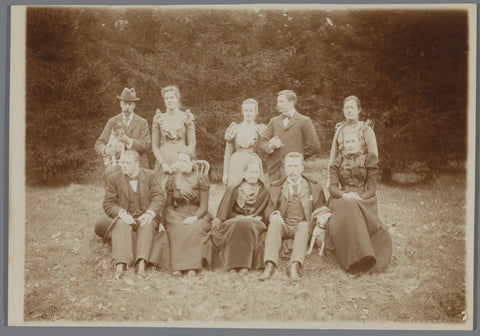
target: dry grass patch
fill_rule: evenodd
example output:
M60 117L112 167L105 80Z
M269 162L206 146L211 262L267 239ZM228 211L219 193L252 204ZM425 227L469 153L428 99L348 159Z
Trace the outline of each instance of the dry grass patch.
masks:
M112 281L111 248L93 233L95 219L102 213L101 206L103 190L101 185L72 185L61 188L27 188L25 288L25 321L32 321L259 321L282 322L296 321L419 322L461 323L465 304L465 174L459 175L442 175L427 184L405 188L380 185L378 191L380 216L391 232L394 250L392 263L385 273L354 276L347 274L318 256L318 250L307 257L299 283L292 283L284 272L284 261L270 282L258 282L259 272L252 272L244 278L217 270L213 272L204 271L195 279L175 278L166 272L150 269L148 279L138 279L130 268L122 280ZM317 178L324 180L326 173L326 159L307 163L307 176L315 167ZM223 185L212 185L210 208L213 215L224 190Z

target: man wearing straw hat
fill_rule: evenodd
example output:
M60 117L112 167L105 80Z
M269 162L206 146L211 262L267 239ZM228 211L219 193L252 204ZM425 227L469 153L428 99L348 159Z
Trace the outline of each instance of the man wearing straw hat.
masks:
M120 96L116 95L120 101L121 113L109 119L102 133L95 144L95 149L98 154L104 156L108 156L115 155L112 148L107 147L110 135L115 124L121 124L125 132L119 136L119 141L125 145L125 148L137 151L140 155L140 166L144 168L148 168L147 152L151 147L151 138L148 123L145 119L134 113L136 102L141 99L136 97L136 93L134 88L125 88ZM119 168L110 166L105 171L105 180L109 174Z

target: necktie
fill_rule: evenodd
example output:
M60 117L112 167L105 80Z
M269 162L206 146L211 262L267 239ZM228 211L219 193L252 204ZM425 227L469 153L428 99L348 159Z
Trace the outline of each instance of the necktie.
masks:
M292 196L295 201L298 198L299 194L299 189L300 185L298 184L293 184L291 185L293 192Z
M134 177L129 177L131 176L126 175L127 180L130 181L138 181L138 175Z

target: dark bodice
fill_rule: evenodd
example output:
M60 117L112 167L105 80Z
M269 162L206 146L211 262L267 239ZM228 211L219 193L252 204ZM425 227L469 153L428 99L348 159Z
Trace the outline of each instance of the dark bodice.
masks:
M355 191L364 199L374 196L376 191L376 182L378 174L378 158L373 153L363 154L362 153L348 154L344 153L337 156L337 157L330 167L330 183L329 190L333 197L342 197L344 192Z

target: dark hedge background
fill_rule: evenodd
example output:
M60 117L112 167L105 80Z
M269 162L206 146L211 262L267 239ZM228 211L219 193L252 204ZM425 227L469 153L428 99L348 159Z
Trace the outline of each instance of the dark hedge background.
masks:
M160 91L166 85L177 84L182 94L182 105L195 113L198 144L196 154L220 168L224 149L223 134L230 121L240 121L240 103L249 96L259 101L260 111L259 121L266 123L275 113L276 93L283 89L294 89L299 96L298 111L312 117L323 147L321 155L328 156L335 123L343 119L342 100L352 93L362 100L361 119L373 119L384 171L402 170L411 161L426 162L431 170L443 169L447 160L464 160L466 155L466 127L468 24L466 11L399 11L369 10L345 11L185 9L151 8L136 9L72 8L39 8L27 9L27 96L26 175L28 184L53 184L83 181L103 168L92 147L108 119L121 111L116 96L125 87L134 87L140 99L135 112L151 122L157 108L165 110Z

